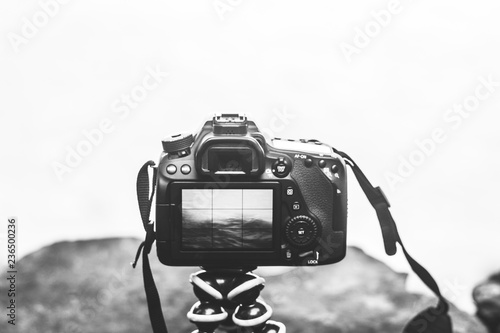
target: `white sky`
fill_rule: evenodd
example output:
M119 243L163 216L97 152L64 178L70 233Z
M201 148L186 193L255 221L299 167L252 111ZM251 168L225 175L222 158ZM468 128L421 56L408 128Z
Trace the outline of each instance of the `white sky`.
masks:
M216 112L246 112L266 134L289 138L316 138L349 153L358 163L373 183L384 188L392 204L392 211L409 251L435 275L448 297L470 312L473 308L470 298L471 287L493 271L500 269L499 150L500 86L484 86L481 80L500 82L500 22L498 18L500 3L492 1L400 1L398 6L386 1L361 1L340 4L332 1L226 1L128 2L71 1L55 8L53 0L47 16L37 1L0 3L0 137L2 157L0 167L0 205L1 231L5 242L6 218L12 215L19 217L19 254L25 254L59 240L143 235L136 202L135 185L137 169L148 159L158 160L162 138L173 133L197 131L204 120ZM375 214L350 173L349 241L401 271L409 270L400 253L396 258L386 258ZM95 138L90 153L74 163L78 165L58 180L52 164L65 162L69 150L85 145L86 135L101 126L107 133ZM385 176L399 171L407 173L403 181L391 187ZM121 96L133 92L143 100L129 108ZM340 47L348 44L359 46L349 62ZM450 113L454 105L469 103L472 112ZM233 7L222 14L213 5L233 2ZM411 170L399 165L410 158L420 164ZM427 142L433 135L438 143L420 149L416 142ZM358 31L368 28L372 37L357 37ZM423 286L411 279L410 287L421 291ZM163 72L155 82L150 76L153 71ZM22 40L16 53L12 42ZM389 7L394 14L383 16ZM291 117L277 116L286 111Z

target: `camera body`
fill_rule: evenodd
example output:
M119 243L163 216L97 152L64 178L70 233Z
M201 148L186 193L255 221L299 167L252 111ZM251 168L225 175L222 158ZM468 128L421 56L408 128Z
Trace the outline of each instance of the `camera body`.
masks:
M248 120L245 116L236 114L221 114L208 120L197 135L181 134L169 137L162 142L164 150L159 162L157 174L156 226L157 253L161 263L172 266L234 267L263 266L297 266L330 264L343 260L346 251L347 190L345 162L331 147L316 140L286 140L275 138L268 143L253 121Z

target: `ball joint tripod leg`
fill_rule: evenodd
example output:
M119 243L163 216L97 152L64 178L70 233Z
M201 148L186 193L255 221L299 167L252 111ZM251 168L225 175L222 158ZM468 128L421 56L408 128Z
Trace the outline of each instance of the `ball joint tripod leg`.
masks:
M199 300L187 314L189 320L195 324L198 329L192 333L212 333L221 325L227 332L250 333L286 333L286 327L281 323L269 320L272 314L272 308L259 297L260 292L264 287L265 280L245 269L206 269L190 275L190 280L195 294Z

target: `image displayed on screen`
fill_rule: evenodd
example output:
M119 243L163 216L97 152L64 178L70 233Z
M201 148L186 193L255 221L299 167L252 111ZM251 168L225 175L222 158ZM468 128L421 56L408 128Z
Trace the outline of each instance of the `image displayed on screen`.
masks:
M272 249L273 237L272 231L273 211L273 189L182 189L182 250L224 250L241 249L264 250Z

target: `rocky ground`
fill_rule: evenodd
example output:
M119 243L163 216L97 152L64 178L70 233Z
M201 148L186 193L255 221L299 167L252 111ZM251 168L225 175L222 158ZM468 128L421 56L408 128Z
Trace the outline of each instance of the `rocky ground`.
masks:
M141 266L134 270L130 266L140 240L128 238L115 238L85 241L56 243L24 257L18 264L16 327L6 323L5 317L0 323L0 332L81 333L87 332L112 333L128 333L151 332L143 286ZM287 273L266 278L266 287L261 294L274 309L273 319L285 322L288 333L312 332L319 333L367 333L372 332L399 333L412 316L436 301L431 298L406 292L404 288L406 276L393 271L387 266L356 248L350 248L346 259L339 264L312 268L296 268ZM154 252L151 257L153 270L163 304L169 331L175 333L190 332L195 328L186 318L186 313L196 300L187 277L197 268L174 268L160 265ZM486 329L473 317L453 307L454 332L467 333L484 333ZM7 280L4 275L0 281L0 294L3 300L7 292Z

